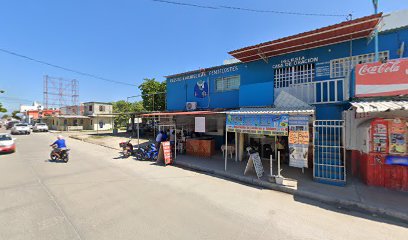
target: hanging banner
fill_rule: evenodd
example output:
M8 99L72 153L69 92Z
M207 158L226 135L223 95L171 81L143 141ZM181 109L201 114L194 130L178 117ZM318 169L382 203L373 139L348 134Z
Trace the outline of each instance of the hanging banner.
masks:
M275 135L288 136L288 123L289 115L251 115L231 114L227 114L226 125L227 130L231 132L245 133L267 135Z
M208 96L209 89L208 87L208 83L206 81L200 80L198 81L197 81L195 86L194 87L194 96L197 98L204 98Z
M371 131L370 129L372 143L370 145L370 150L371 152L380 153L388 153L388 121L383 119L378 118L378 119L373 120L371 123Z
M356 97L390 96L403 95L408 94L408 59L393 59L395 60L390 60L385 63L378 62L372 63L358 64L356 67Z
M289 165L293 167L304 168L308 168L308 159L309 137L309 116L289 116L289 134L288 138L289 148Z

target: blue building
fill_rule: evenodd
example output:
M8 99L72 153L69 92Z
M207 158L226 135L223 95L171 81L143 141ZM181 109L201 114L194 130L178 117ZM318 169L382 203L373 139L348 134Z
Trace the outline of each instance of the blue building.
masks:
M378 14L343 22L311 31L243 48L228 53L238 61L234 63L167 76L167 111L209 110L235 110L261 107L271 109L276 107L279 96L298 100L315 109L312 119L317 121L314 128L314 143L321 141L322 133L328 129L326 125L339 124L340 128L332 131L320 145L327 146L338 145L338 154L332 158L332 152L324 152L320 149L314 149L314 165L318 172L316 156L331 161L329 165L341 166L344 176L335 176L336 179L345 180L345 155L342 141L335 142L335 138L342 136L342 112L349 107L349 101L352 97L354 85L352 80L353 69L356 64L369 62L373 62L375 58L373 34L375 29L379 29L379 61L398 58L407 57L408 25L408 11L401 11L389 14ZM336 172L338 168L322 169L323 172ZM315 178L319 178L319 173L314 173Z
M407 44L403 44L408 38L408 28L403 25L396 26L391 14L383 16L380 14L357 19L315 30L229 52L234 57L241 61L233 64L224 65L167 76L167 111L181 111L186 110L186 102L197 102L197 109L229 109L245 107L273 106L274 100L281 91L286 91L306 102L316 106L316 119L341 119L341 113L350 97L350 70L358 63L370 62L374 61L374 41L369 38L377 24L381 26L379 34L379 59L392 59L407 56ZM405 47L402 51L401 46Z

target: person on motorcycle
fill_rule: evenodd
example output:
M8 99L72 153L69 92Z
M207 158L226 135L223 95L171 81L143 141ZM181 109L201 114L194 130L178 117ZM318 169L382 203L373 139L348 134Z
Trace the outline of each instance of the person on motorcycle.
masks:
M65 140L62 135L58 135L57 138L57 140L52 144L49 146L54 146L53 152L59 155L60 151L63 150L67 149L66 143Z

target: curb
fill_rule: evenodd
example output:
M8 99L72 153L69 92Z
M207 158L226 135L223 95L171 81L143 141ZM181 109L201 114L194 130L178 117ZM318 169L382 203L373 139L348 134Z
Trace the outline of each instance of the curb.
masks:
M293 195L295 197L301 197L320 202L334 206L340 207L344 209L357 211L368 214L372 215L376 215L392 219L403 222L408 224L408 215L398 212L392 210L375 207L366 205L362 203L357 202L348 200L343 200L334 198L319 194L303 191L299 191L292 188L267 182L257 179L248 178L227 173L223 171L215 170L186 163L180 163L174 162L174 166L193 170L203 172L233 180L245 183L251 185L265 188L282 192Z

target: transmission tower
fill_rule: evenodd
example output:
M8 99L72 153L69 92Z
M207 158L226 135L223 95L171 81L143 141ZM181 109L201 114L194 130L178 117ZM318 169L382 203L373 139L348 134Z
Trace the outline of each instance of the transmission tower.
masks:
M63 109L61 108L69 109L69 111L65 113L70 115L75 114L75 115L79 114L79 83L76 79L69 80L61 78L51 77L47 75L44 78L44 90L43 95L44 105L45 109L49 109L54 108Z

